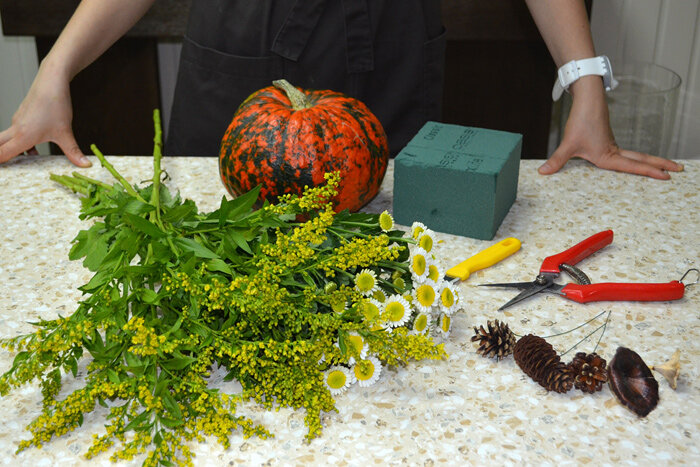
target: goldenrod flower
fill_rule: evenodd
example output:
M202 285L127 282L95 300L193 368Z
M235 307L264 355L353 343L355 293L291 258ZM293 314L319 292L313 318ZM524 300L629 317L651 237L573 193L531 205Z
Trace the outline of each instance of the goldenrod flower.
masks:
M384 304L384 313L382 316L385 320L387 325L394 327L400 326L406 323L410 317L411 311L410 305L408 303L401 295L393 295L387 299L387 300Z
M326 387L328 388L332 395L337 395L343 393L348 387L354 383L355 379L353 373L348 368L341 366L333 366L326 371L324 375L324 382Z
M427 227L422 223L417 221L412 223L411 230L411 234L413 239L418 239L419 236L425 231Z
M379 216L379 226L384 232L388 232L392 229L394 225L394 221L392 216L385 210Z
M353 366L353 372L358 384L362 387L368 387L375 383L379 378L381 372L382 366L379 360L373 356L367 358L359 361Z
M351 357L348 360L348 364L352 365L355 361L355 355L359 356L359 359L363 359L366 358L369 348L368 344L365 343L363 338L359 334L355 332L351 332L346 340L346 344L349 348Z
M355 277L355 289L363 295L366 296L370 296L378 289L377 284L376 273L369 269L362 269Z
M431 281L419 285L414 291L413 294L414 301L413 302L414 306L423 312L429 312L436 301L437 296L434 283Z

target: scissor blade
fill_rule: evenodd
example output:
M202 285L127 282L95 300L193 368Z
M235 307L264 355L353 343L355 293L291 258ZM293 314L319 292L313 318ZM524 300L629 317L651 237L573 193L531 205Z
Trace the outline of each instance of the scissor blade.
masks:
M498 311L501 311L508 307L521 301L535 294L540 292L550 286L550 284L545 284L539 285L531 283L531 287L524 290L510 300L499 308Z
M502 288L515 288L519 289L524 290L537 285L535 282L531 281L527 282L503 283L493 283L479 284L479 286L499 287Z

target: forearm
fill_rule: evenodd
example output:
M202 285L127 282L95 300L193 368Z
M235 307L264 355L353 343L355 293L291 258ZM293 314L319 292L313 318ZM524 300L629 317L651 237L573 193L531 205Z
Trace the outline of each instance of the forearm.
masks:
M76 10L49 53L42 62L42 67L50 67L53 73L61 74L68 82L79 72L95 60L117 40L129 30L148 10L155 0L83 0Z
M557 67L561 66L570 61L594 57L596 55L584 2L580 0L526 0L527 5L534 20ZM592 75L584 77L573 83L569 90L573 94L579 91L596 100L604 99L604 94L601 77Z

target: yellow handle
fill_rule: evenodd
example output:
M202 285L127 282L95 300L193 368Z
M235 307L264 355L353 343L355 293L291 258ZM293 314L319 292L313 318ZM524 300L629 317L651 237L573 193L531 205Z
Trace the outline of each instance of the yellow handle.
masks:
M446 273L446 275L453 278L458 278L465 281L471 273L485 268L491 266L518 251L521 246L521 240L511 237L503 240L489 247L450 269Z

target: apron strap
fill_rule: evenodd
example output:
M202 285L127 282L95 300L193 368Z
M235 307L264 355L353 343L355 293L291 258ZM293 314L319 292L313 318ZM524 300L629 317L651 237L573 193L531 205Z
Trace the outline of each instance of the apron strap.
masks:
M297 0L291 10L277 34L271 48L272 52L292 61L298 61L307 43L323 12L327 0ZM368 9L367 0L342 0L343 9L345 18L346 56L348 73L355 73L373 71L373 52L372 35Z

